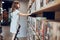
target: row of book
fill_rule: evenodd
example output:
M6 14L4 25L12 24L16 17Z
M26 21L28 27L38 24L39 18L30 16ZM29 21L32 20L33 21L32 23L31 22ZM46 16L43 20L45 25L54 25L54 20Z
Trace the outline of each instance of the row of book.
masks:
M31 18L30 22L28 23L29 27L28 31L29 29L29 40L60 40L60 22L51 21L46 19L47 18ZM32 21L32 19L33 19L33 20Z
M55 0L33 0L35 1L30 0L29 3L29 5L28 5L30 9L30 11L29 9L30 13L33 13L35 11L40 10L41 7L46 7L46 5L50 3L51 4L52 2L53 4Z

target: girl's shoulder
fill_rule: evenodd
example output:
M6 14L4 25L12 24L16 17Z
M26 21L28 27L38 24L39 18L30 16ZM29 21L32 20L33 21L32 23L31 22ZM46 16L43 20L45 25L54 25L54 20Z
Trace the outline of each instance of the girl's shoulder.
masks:
M19 13L20 11L19 10L15 10L15 12Z
M21 12L19 10L15 10L10 14L17 14Z

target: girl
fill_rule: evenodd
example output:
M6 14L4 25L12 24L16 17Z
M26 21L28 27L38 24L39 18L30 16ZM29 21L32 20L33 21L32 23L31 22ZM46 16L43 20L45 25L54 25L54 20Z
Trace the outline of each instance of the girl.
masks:
M26 35L27 37L26 33L27 31L25 27L24 23L23 23L19 21L22 19L19 19L19 16L27 16L31 14L26 14L20 13L19 8L20 8L20 4L19 1L14 1L12 5L12 8L11 19L10 31L12 34L12 40L13 40L13 38L16 33L17 29L19 26L20 25L21 25L19 32L17 36L19 40L27 40L27 38ZM18 23L20 22L20 24Z

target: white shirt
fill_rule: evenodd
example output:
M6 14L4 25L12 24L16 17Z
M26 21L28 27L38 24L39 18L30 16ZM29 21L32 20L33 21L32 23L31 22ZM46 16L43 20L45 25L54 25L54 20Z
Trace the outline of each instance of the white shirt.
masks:
M18 15L19 11L20 10L16 10L12 13L11 14L12 18L11 19L11 26L10 24L11 28L10 26L10 32L15 33L16 33L17 29L19 26L20 24L21 26L19 32L17 36L18 37L26 37L27 35L27 21L26 23L25 18Z

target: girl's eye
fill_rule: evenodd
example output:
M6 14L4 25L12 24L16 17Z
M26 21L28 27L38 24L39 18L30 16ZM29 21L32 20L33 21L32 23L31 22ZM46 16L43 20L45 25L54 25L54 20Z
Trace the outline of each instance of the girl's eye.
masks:
M15 4L18 4L16 1Z

